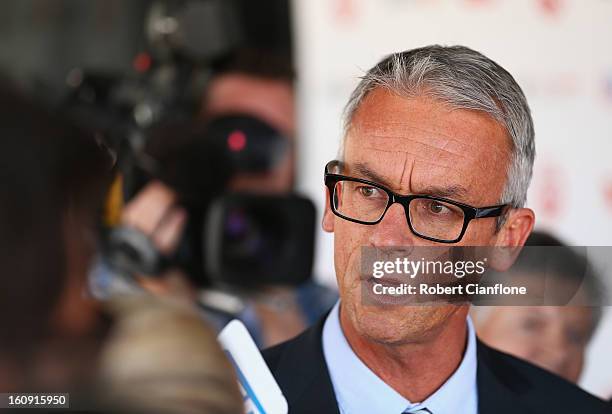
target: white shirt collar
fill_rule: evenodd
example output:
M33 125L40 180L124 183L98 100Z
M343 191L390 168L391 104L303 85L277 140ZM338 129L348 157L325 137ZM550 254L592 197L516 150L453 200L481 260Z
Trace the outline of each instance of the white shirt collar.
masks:
M421 403L410 402L389 386L365 365L353 351L343 333L339 318L339 301L328 315L324 325L322 337L323 351L341 413L346 414L354 414L380 412L399 414L409 409L414 410L420 407L426 408L434 414L456 413L469 414L477 414L477 403L478 399L476 377L477 364L476 347L476 337L471 319L467 317L468 335L467 345L462 362L449 379L431 396Z

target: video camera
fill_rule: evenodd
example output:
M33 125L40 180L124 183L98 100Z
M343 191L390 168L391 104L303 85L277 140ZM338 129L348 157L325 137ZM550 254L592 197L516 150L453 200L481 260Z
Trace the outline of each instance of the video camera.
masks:
M311 277L314 240L315 212L310 200L296 195L231 194L226 192L227 181L236 174L267 172L287 156L290 150L290 140L264 121L245 114L236 114L200 121L195 116L215 59L228 54L240 46L240 31L231 2L210 0L172 3L158 2L152 6L146 26L152 51L135 58L136 76L110 76L75 70L68 77L70 92L65 100L65 107L76 119L96 128L117 158L117 170L122 179L124 200L130 200L150 179L160 179L176 191L181 205L188 211L189 220L177 252L170 257L163 257L144 235L133 229L115 227L106 232L103 244L106 260L117 273L155 275L170 267L181 267L196 286L228 286L248 289L270 284L297 285Z

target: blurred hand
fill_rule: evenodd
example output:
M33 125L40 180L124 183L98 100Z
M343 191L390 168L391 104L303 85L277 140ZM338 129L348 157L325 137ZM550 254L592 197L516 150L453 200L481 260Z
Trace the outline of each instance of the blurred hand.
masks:
M177 197L176 193L167 186L159 181L152 181L144 187L136 197L127 204L122 213L121 221L123 225L137 229L147 235L161 254L170 255L176 250L187 221L187 212L181 207L176 205ZM154 277L143 275L138 276L138 281L143 288L154 294L187 297L191 299L193 296L191 288L185 275L179 269L171 269L160 275Z
M139 230L149 237L162 254L167 255L173 253L177 246L186 223L187 215L184 209L175 204L177 197L175 192L159 181L153 181L144 187L138 195L126 205L123 211L121 220L122 224Z

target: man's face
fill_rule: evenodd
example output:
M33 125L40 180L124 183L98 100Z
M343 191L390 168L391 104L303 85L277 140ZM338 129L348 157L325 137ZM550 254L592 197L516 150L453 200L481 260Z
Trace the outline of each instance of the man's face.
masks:
M503 351L529 361L562 377L572 382L577 382L581 374L584 361L584 356L594 325L592 308L584 306L548 306L534 307L509 306L492 308L492 314L476 327L480 337L488 344Z
M290 83L282 80L266 79L248 75L231 73L219 76L212 81L209 87L203 107L203 115L209 117L239 113L251 115L265 122L292 140L295 135L295 114L293 88ZM258 173L243 173L237 174L230 180L229 187L232 191L244 191L260 193L286 193L291 191L293 185L294 171L294 154L292 148L284 159L270 171Z
M410 99L400 97L384 89L376 89L365 98L355 115L345 143L345 168L341 174L377 181L398 194L424 194L444 197L477 207L494 205L498 203L504 186L511 148L510 140L504 128L495 120L482 112L452 109L430 98L421 97ZM367 306L362 303L360 272L361 247L365 246L380 247L403 246L430 246L439 244L415 236L409 229L403 207L397 203L390 207L382 221L375 225L363 225L347 221L333 215L328 207L324 219L324 229L335 233L335 267L342 304L343 321L347 319L358 334L379 343L398 344L426 340L429 335L435 335L455 312L467 312L467 306ZM471 221L462 240L454 245L483 246L496 244L495 217Z

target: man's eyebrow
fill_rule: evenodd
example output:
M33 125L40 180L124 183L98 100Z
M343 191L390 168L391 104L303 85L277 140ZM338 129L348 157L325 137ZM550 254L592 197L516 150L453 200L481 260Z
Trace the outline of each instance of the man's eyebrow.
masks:
M357 162L353 164L351 169L364 178L369 180L380 184L387 187L391 187L389 181L379 175L371 169L365 164Z
M461 199L466 196L468 192L466 188L460 185L438 186L433 185L431 186L427 186L420 190L418 194L421 194L439 197L456 199L457 198Z

